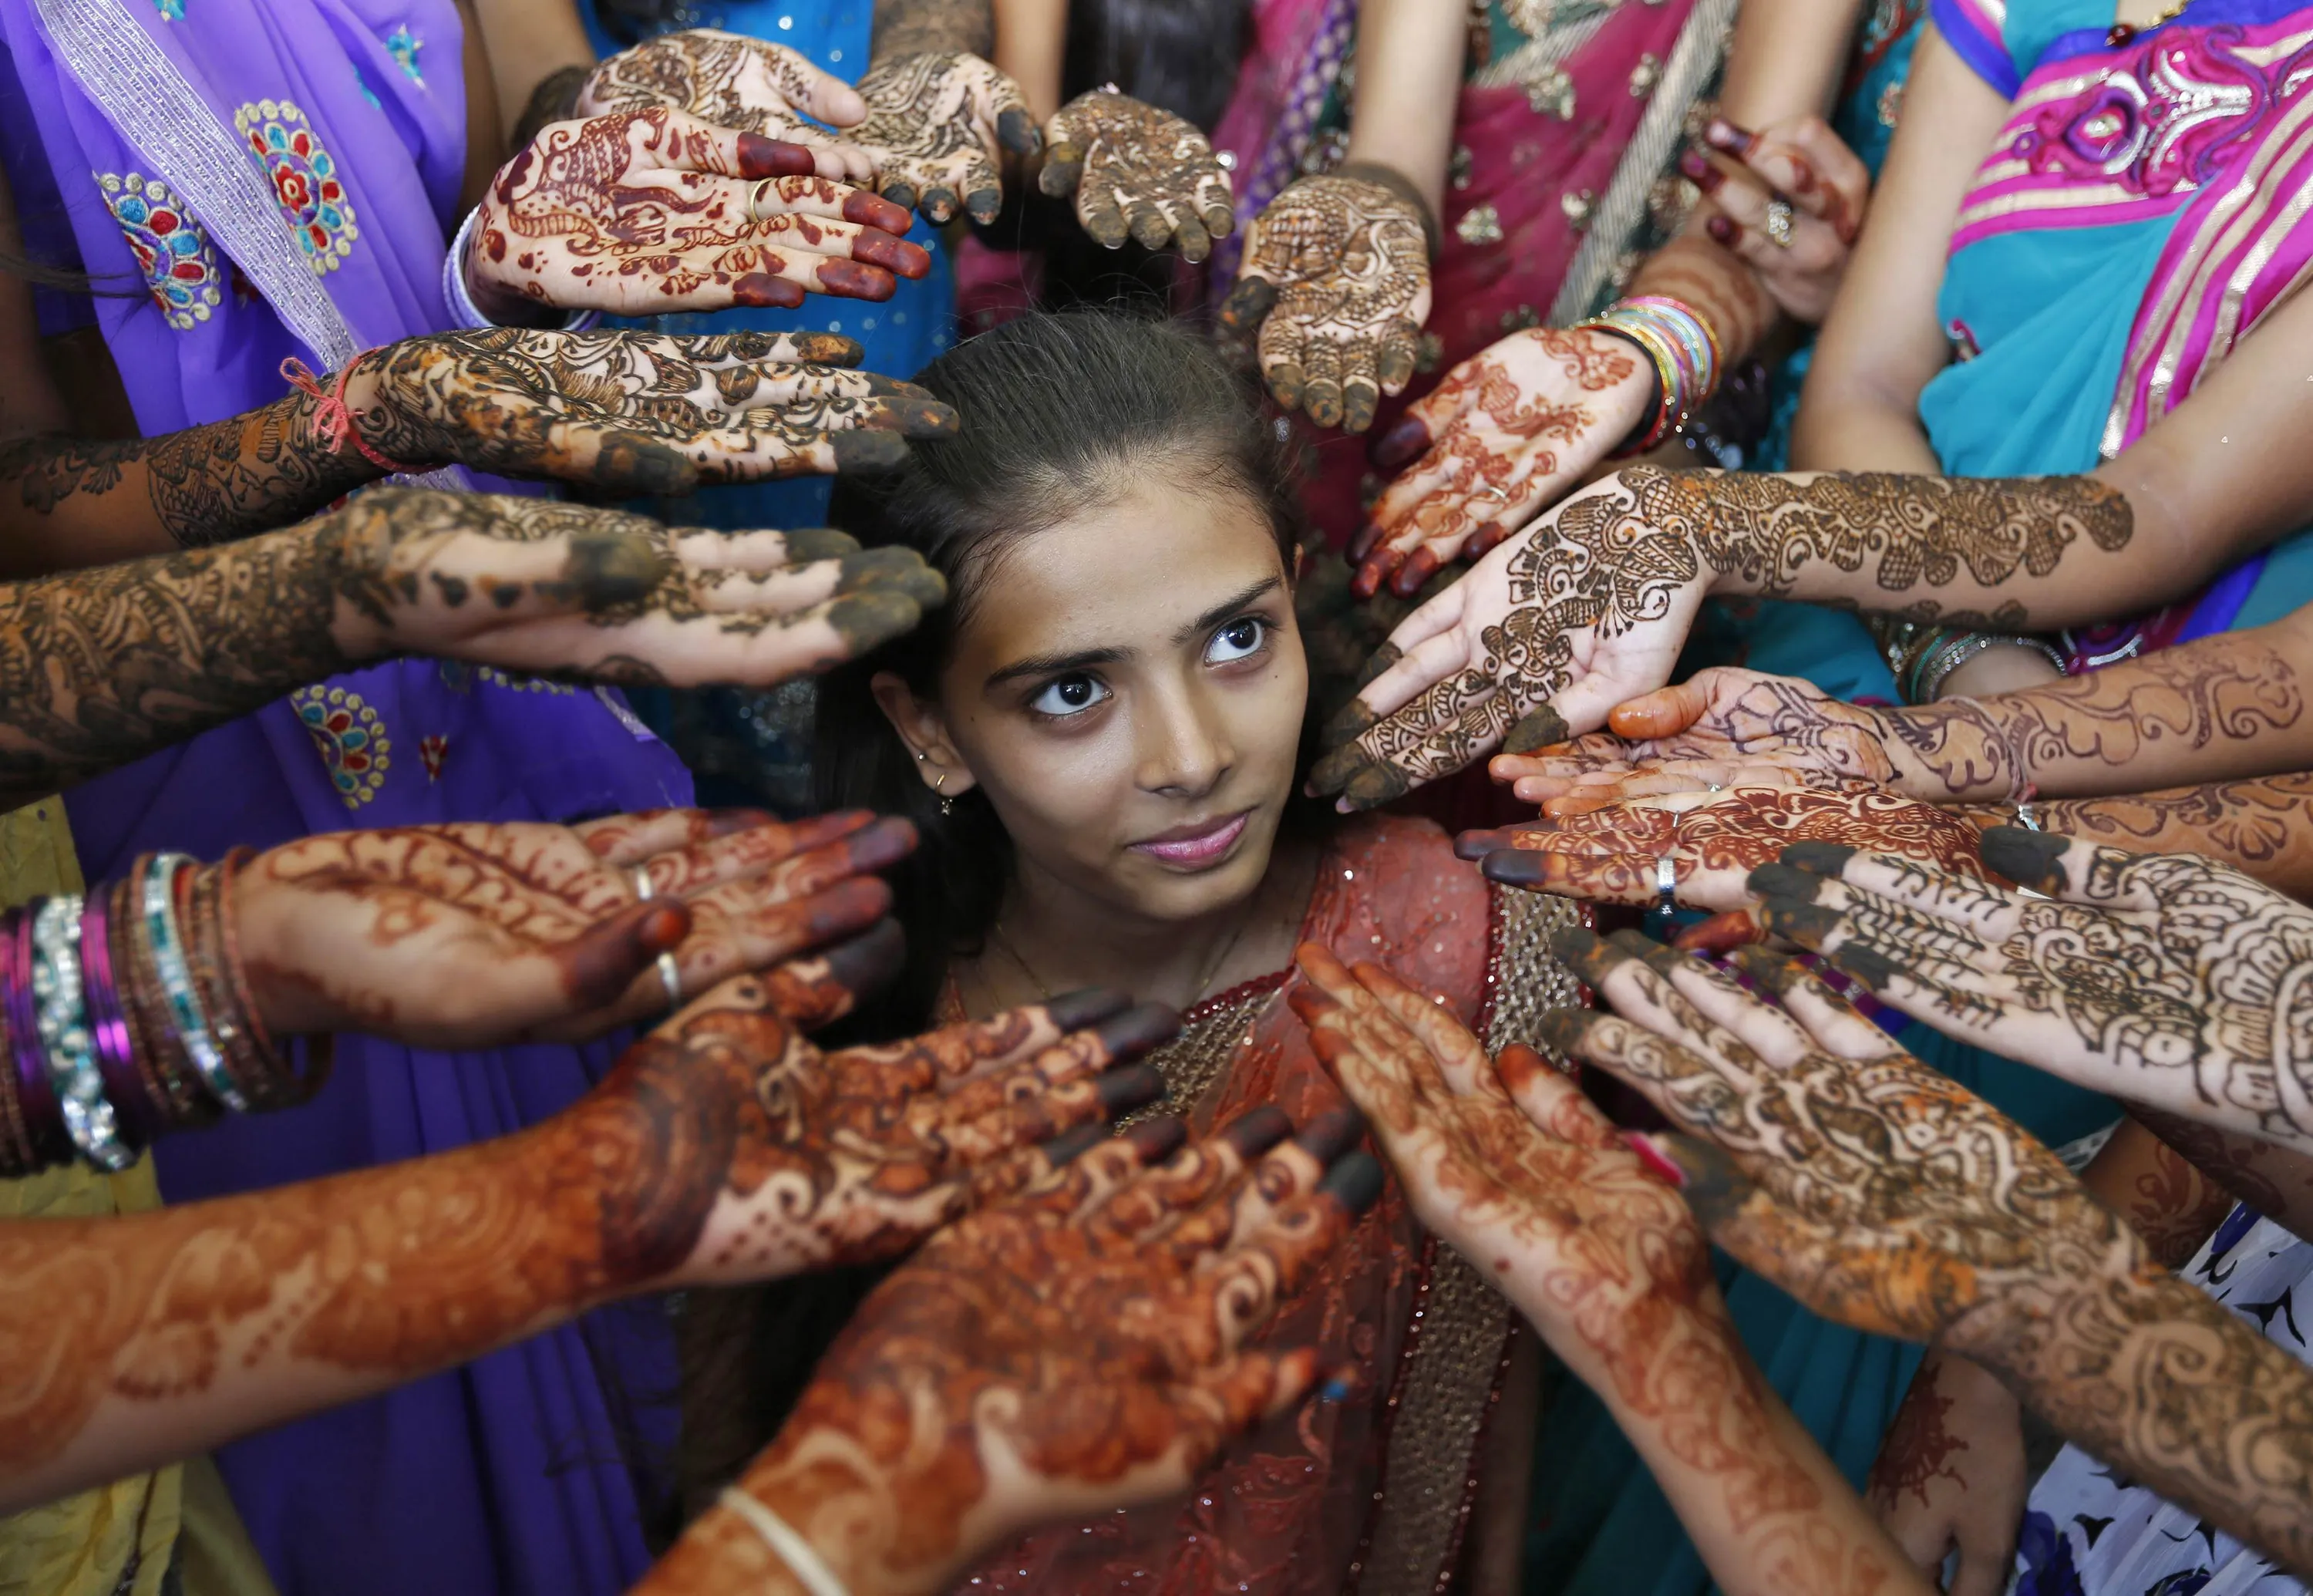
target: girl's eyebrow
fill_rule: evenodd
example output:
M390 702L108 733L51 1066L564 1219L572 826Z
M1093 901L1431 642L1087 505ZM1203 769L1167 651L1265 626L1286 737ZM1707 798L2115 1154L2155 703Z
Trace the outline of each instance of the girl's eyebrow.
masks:
M1130 657L1132 650L1121 648L1105 648L1065 654L1032 657L1012 663L991 674L986 684L990 687L1018 679L1055 674L1121 662Z
M1172 640L1177 645L1187 643L1199 634L1227 620L1281 586L1282 578L1273 575L1257 582L1213 607L1176 631Z

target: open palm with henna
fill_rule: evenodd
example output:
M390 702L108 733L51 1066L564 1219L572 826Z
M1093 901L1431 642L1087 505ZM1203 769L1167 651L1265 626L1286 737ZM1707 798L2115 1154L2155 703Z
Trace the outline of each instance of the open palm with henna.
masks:
M481 200L463 269L479 306L496 320L511 322L550 309L593 310L635 316L745 306L796 308L808 292L882 301L896 291L895 277L921 278L930 269L928 253L898 236L909 225L905 211L875 195L814 175L813 154L800 146L712 125L679 110L659 107L550 125L497 174Z
M1596 329L1539 329L1517 331L1456 366L1371 448L1376 467L1401 473L1385 488L1349 553L1359 564L1354 590L1369 597L1386 581L1400 596L1410 596L1456 557L1476 560L1545 508L1628 438L1643 421L1657 380L1644 355L1631 341Z
M2133 1230L2088 1194L2053 1153L1987 1104L1903 1051L1791 960L1751 948L1741 962L1784 1006L1773 1009L1702 962L1621 932L1608 941L1570 930L1558 949L1622 1016L1566 1010L1550 1021L1553 1042L1637 1088L1688 1134L1652 1138L1685 1173L1684 1192L1718 1245L1822 1315L1860 1330L1934 1342L1991 1369L2062 1433L2300 1573L2313 1569L2313 1371L2150 1258Z
M1181 117L1121 93L1097 89L1078 96L1057 111L1045 127L1046 158L1038 181L1042 192L1056 198L1074 194L1077 216L1087 234L1107 248L1120 248L1129 237L1152 251L1176 242L1185 259L1194 263L1209 257L1213 238L1227 234L1235 225L1229 180L1204 135Z
M871 928L889 909L889 890L871 874L904 858L915 840L908 824L850 811L786 825L759 813L673 810L612 816L573 826L525 823L445 824L325 833L259 853L231 876L240 941L260 1013L276 1033L365 1031L429 1047L493 1046L527 1038L584 1039L667 1009L670 998L654 962L672 953L681 990L701 991L734 974L761 970Z
M1672 860L1675 901L1683 906L1720 912L1740 908L1748 901L1747 875L1797 842L1821 842L1919 860L1940 871L1967 875L1979 873L1978 830L1957 814L1876 788L1835 791L1809 789L1736 787L1728 789L1637 798L1527 824L1464 833L1456 840L1462 858L1479 860L1490 880L1565 896L1649 907L1659 902L1658 860Z
M752 1522L767 1509L804 1539L828 1570L859 1595L942 1591L982 1555L1031 1526L1162 1500L1183 1491L1239 1433L1299 1400L1318 1371L1310 1351L1251 1346L1274 1308L1299 1288L1381 1189L1381 1171L1368 1155L1341 1152L1356 1129L1315 1121L1297 1138L1282 1111L1257 1108L1212 1137L1184 1149L1180 1122L1158 1118L1098 1146L936 1236L868 1298L827 1355L778 1437L635 1590L656 1596L773 1588L791 1572Z
M873 159L831 129L859 122L866 109L853 88L789 48L718 30L699 28L659 34L603 60L582 85L574 106L581 119L656 106L669 106L709 123L808 147L815 158L818 176L855 182L873 176Z
M744 332L699 337L619 331L576 333L497 329L423 336L374 351L357 359L345 391L365 442L378 454L411 467L456 463L503 476L587 481L615 496L681 496L703 484L894 466L906 457L906 438L949 435L956 425L954 411L911 384L855 370L859 347L834 334Z
M1402 392L1414 373L1419 335L1431 306L1428 222L1420 196L1403 178L1384 168L1352 164L1332 173L1300 179L1278 195L1250 225L1238 280L1218 314L1222 326L1244 335L1258 328L1257 352L1264 380L1280 407L1303 410L1316 425L1361 431L1371 424L1380 396Z
M1801 847L1751 877L1767 929L1818 949L1894 1005L1943 1031L2096 1089L2209 1125L2313 1149L2313 911L2235 869L2188 854L2135 854L2039 832L1997 826L1983 835L1985 863L2048 897L2023 897L1970 876L1851 848Z
M735 533L673 528L623 512L541 500L380 489L313 524L312 543L334 569L332 639L348 662L403 653L429 654L523 672L551 672L624 684L773 684L861 653L917 624L924 607L942 601L945 585L911 551L861 551L848 535L824 531Z
M945 224L961 208L975 221L992 222L1002 205L1002 188L997 163L1004 151L1028 155L1042 147L1042 135L1017 85L1005 73L977 55L960 51L925 51L880 60L857 84L868 114L849 134L875 161L881 195L893 205L918 209L933 224Z

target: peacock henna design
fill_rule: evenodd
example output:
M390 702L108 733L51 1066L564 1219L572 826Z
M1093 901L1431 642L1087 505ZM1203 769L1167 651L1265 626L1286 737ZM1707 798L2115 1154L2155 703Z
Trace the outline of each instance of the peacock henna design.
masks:
M2313 1372L2151 1262L2128 1225L2097 1203L2041 1144L1978 1098L1879 1036L1872 1053L1830 1054L1810 1031L1700 963L1667 952L1640 957L1583 933L1567 933L1564 952L1626 1018L1564 1010L1550 1026L1552 1041L1632 1084L1693 1136L1662 1139L1714 1241L1823 1315L1859 1329L1931 1341L1991 1369L2062 1433L2293 1568L2313 1567L2313 1531L2301 1509L2313 1480ZM1729 1025L1704 1018L1702 1001Z
M537 824L453 824L325 833L261 853L233 876L234 910L252 992L268 1027L278 1035L358 1030L432 1047L496 1045L528 1037L581 1040L663 1010L667 1001L653 960L672 952L684 989L699 992L734 974L761 969L873 926L889 908L889 892L866 876L903 858L914 841L909 825L852 812L787 825L748 812L658 811L567 826ZM654 884L650 901L639 896L638 872Z
M892 204L919 209L934 224L945 224L962 207L975 222L992 222L1002 205L1002 189L996 163L1001 151L1030 155L1042 147L1042 136L1020 91L1008 76L969 48L893 52L879 13L875 65L856 86L869 108L867 118L848 133L876 160L881 194Z
M497 329L409 339L361 358L346 390L371 448L396 461L458 463L503 475L588 481L614 496L684 494L697 485L846 469L889 469L905 458L904 438L948 435L956 425L954 412L910 384L801 360L799 348L829 336L747 333L685 337L614 332L576 334Z
M1565 503L1481 560L1469 578L1432 600L1392 634L1403 650L1427 641L1420 666L1404 664L1363 690L1339 729L1357 738L1319 767L1317 786L1361 807L1461 768L1499 745L1517 755L1594 728L1614 705L1661 687L1706 593L1787 594L1834 574L1863 576L1882 595L1958 586L1972 602L1999 602L1993 614L1944 613L1941 599L1915 599L1902 613L2018 630L2031 621L2029 607L1997 595L2006 583L2049 576L2067 551L2083 539L2106 553L2125 546L2133 530L2126 498L2091 479L1943 480L1870 473L1791 477L1676 472L1632 466Z
M1957 875L1980 873L1977 829L1953 813L1878 789L1834 791L1807 789L1737 787L1722 792L1638 800L1526 825L1463 833L1456 846L1463 857L1480 859L1490 880L1576 898L1651 906L1658 901L1658 860L1673 860L1678 904L1715 912L1736 909L1746 902L1746 878L1755 867L1775 860L1789 844L1804 841L1842 844L1879 854L1912 858Z
M1360 563L1353 590L1368 597L1387 579L1400 596L1411 596L1438 569L1461 555L1474 559L1496 545L1626 436L1641 418L1655 379L1631 343L1595 330L1531 329L1510 336L1456 367L1374 449L1377 464L1398 465L1419 454L1406 473L1385 488L1349 553Z
M1264 380L1280 407L1305 410L1316 425L1359 431L1369 426L1381 395L1400 392L1414 373L1417 341L1430 308L1429 260L1435 225L1417 189L1386 166L1353 163L1328 174L1299 179L1277 196L1250 226L1238 281L1218 314L1221 326L1246 336L1258 328L1257 352Z
M2081 1084L2215 1125L2303 1148L2313 1144L2313 911L2229 869L2190 855L2137 855L2043 833L1999 827L1984 833L1984 858L1993 869L2061 899L2026 898L1907 861L1806 849L1753 875L1768 927L1817 948L1910 1013Z
M1940 1479L1959 1483L1963 1477L1948 1461L1954 1452L1970 1451L1970 1442L1946 1427L1954 1401L1936 1389L1943 1364L1939 1360L1915 1376L1884 1438L1867 1482L1869 1499L1884 1513L1894 1507L1904 1495L1911 1495L1922 1508L1929 1505L1929 1486Z
M813 175L813 156L803 147L713 125L662 106L550 126L497 174L478 211L465 269L483 307L502 322L544 306L633 314L771 305L794 309L809 291L876 300L890 298L897 276L921 278L930 268L927 252L896 236L909 225L904 211L874 195Z
M1381 1190L1382 1174L1369 1156L1310 1145L1311 1133L1261 1153L1291 1128L1282 1113L1265 1108L1158 1165L1183 1140L1178 1121L1148 1121L937 1235L870 1295L826 1357L779 1434L735 1484L743 1505L710 1507L636 1590L639 1596L680 1596L761 1586L784 1567L748 1521L746 1503L770 1507L852 1590L942 1590L978 1556L1032 1524L1159 1500L1183 1489L1227 1442L1299 1397L1317 1372L1309 1352L1248 1346L1277 1303L1293 1294Z
M13 1442L0 1466L0 1502L13 1507L164 1460L163 1457L468 1359L619 1295L890 1256L990 1194L1035 1184L1052 1168L1035 1142L1161 1090L1152 1071L1108 1066L1171 1033L1174 1017L1105 993L1085 994L881 1051L821 1054L770 1009L760 983L728 981L635 1045L586 1098L532 1131L426 1160L130 1219L0 1225L0 1253L13 1288L0 1300L0 1345L24 1360L0 1399ZM41 1301L51 1290L71 1294L68 1313ZM889 974L883 967L849 970L855 982Z
M2313 833L2301 822L2313 795L2313 773L2298 773L2243 781L2211 783L2141 794L2037 803L2035 811L2044 829L2138 852L2194 852L2226 863L2300 899L2313 896ZM2005 810L1995 813L2000 824L2010 818Z
M1179 116L1120 93L1097 89L1079 96L1056 112L1045 128L1046 158L1038 181L1042 192L1056 198L1074 194L1077 214L1087 234L1111 249L1121 247L1128 237L1152 250L1176 242L1185 259L1197 263L1209 255L1211 239L1229 234L1234 225L1229 180L1203 134Z

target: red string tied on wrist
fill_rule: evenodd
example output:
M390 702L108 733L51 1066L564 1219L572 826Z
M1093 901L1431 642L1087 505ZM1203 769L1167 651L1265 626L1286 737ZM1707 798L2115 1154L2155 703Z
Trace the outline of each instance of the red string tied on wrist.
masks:
M363 412L352 412L343 395L354 366L363 357L358 355L337 374L334 392L324 392L318 378L303 361L294 357L285 359L279 367L280 375L295 389L313 398L317 401L316 431L333 451L342 452L348 444L371 463L390 475L412 474L421 468L393 462L375 450L361 436L357 423Z

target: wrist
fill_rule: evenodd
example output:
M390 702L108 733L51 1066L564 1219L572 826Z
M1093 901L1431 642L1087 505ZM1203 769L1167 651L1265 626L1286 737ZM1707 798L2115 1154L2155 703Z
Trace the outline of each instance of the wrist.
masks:
M900 1592L945 1589L980 1548L959 1547L942 1567L916 1570L902 1581L885 1563L886 1548L849 1530L858 1524L884 1522L883 1493L843 1469L811 1468L797 1461L805 1456L857 1457L861 1438L843 1430L790 1421L739 1483L724 1491L719 1505L738 1519L743 1537L763 1545L774 1567L789 1580L788 1589L807 1593L814 1592L814 1574L824 1574L851 1596L899 1596Z
M1439 230L1433 206L1414 180L1392 164L1371 159L1350 159L1341 163L1326 175L1383 188L1403 201L1414 213L1424 236L1428 260L1435 261L1439 249Z

